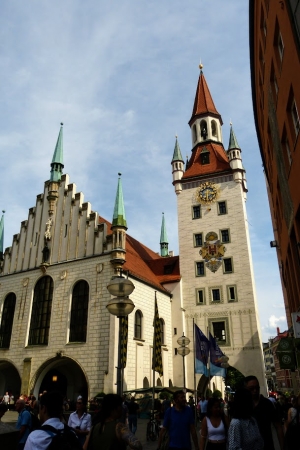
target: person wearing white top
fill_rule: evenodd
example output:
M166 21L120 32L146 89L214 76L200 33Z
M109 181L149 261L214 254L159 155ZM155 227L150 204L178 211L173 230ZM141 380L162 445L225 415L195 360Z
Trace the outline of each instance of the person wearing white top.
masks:
M75 432L80 441L81 445L83 446L87 436L92 426L91 415L86 412L86 403L81 396L78 396L76 404L76 411L70 414L68 422L68 426L72 428Z
M56 431L63 430L66 426L61 422L60 418L63 410L63 396L58 392L44 393L40 398L39 407L39 415L42 425L41 429L36 430L31 432L27 439L24 450L46 450L50 446L51 442L55 435L55 433L46 429L42 429L47 425L53 427ZM79 441L73 431L71 431L73 436L72 443L77 440L78 446L74 445L73 448L81 448Z

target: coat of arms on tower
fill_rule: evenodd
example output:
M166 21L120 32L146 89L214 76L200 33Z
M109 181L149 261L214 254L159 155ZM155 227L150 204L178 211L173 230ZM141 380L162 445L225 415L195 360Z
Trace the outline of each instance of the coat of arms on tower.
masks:
M205 261L207 268L213 272L216 272L221 265L226 249L224 245L220 241L217 234L214 232L210 232L206 234L204 244L199 252L199 253Z

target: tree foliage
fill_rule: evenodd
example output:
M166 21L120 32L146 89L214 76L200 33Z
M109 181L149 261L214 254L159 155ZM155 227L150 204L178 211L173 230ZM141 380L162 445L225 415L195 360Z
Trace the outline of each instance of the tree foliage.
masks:
M235 391L240 388L243 387L243 381L245 377L244 376L241 372L234 368L235 367L230 366L227 370L225 381L225 386L230 386L231 390Z

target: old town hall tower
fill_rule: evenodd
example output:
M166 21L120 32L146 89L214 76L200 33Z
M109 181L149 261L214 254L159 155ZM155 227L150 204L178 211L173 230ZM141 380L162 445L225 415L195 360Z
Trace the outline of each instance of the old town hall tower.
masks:
M223 352L229 357L229 363L245 375L255 374L264 387L264 377L259 322L256 306L256 297L247 218L245 205L247 190L245 174L241 157L242 153L231 124L228 150L224 149L222 135L222 118L217 110L200 66L200 74L192 114L189 123L191 129L192 147L191 155L185 167L177 137L172 162L173 183L177 197L180 268L182 279L182 294L186 336L193 337L193 320L206 335L209 330L216 339ZM188 363L187 374L188 385L193 386L193 365ZM201 391L205 381L203 376L198 385Z

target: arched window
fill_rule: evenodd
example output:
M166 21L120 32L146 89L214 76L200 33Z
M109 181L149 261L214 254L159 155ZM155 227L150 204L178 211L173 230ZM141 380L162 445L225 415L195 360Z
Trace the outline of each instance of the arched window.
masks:
M200 127L202 140L206 140L208 135L207 122L204 120L203 119L200 123Z
M53 292L53 279L49 276L45 276L38 281L35 287L34 292L29 337L29 345L48 345L48 341L50 325L51 312Z
M138 339L142 339L142 314L140 310L137 310L135 314L134 332L134 337Z
M156 386L160 386L161 388L162 384L161 379L159 378L157 378Z
M143 382L143 388L149 388L149 381L147 377L144 377Z
M75 285L73 289L72 300L71 312L70 325L70 331L69 342L86 342L87 326L88 314L89 292L89 286L87 282L83 280L79 280Z
M16 295L13 293L9 293L5 299L3 307L1 322L0 329L0 348L10 348L10 342L11 338L12 330L14 315L16 300Z
M169 379L169 387L173 387L173 384L171 379Z
M163 319L161 318L160 317L160 322L161 338L161 345L164 345L165 343L165 323Z
M194 124L192 129L193 133L193 142L196 142L197 140L197 129L195 124Z
M212 120L211 123L211 128L212 136L216 138L218 138L218 133L217 124L215 120Z

